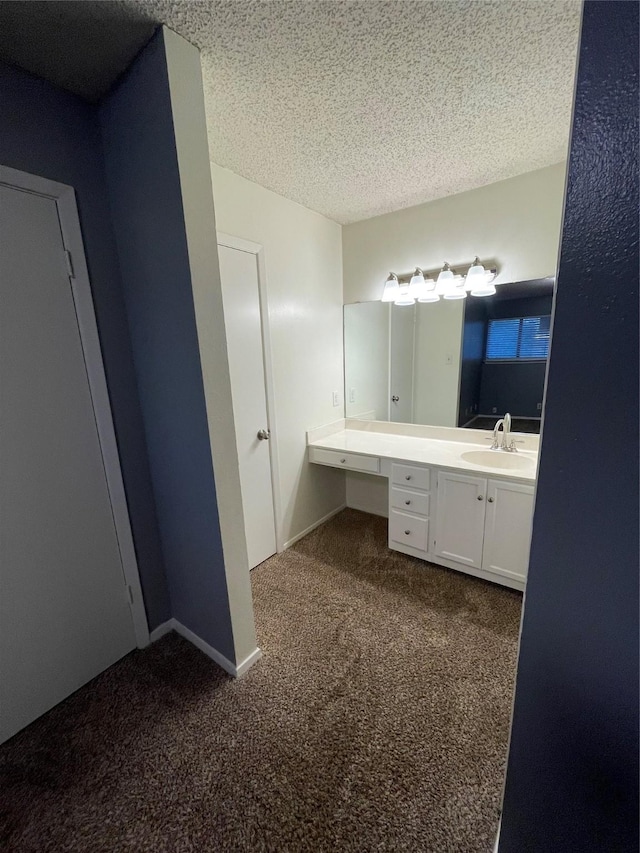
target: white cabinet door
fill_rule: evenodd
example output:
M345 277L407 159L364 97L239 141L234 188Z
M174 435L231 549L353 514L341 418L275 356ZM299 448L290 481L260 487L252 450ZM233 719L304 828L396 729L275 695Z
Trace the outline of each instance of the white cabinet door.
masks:
M435 544L434 554L472 567L481 568L482 560L487 479L439 471L438 475Z
M482 567L485 571L495 572L507 577L524 581L527 576L533 511L534 490L532 486L489 479L488 484L484 548Z

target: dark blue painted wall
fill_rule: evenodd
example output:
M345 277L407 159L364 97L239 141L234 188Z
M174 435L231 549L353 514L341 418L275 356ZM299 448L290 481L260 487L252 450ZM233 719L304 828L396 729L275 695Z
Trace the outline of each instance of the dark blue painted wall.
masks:
M137 392L127 321L121 288L120 274L106 192L102 146L96 108L40 79L0 63L0 164L70 185L75 188L120 457L149 625L153 628L170 617L169 601L147 456L146 444Z
M501 298L501 292L513 287L539 286L538 282L523 283L515 285L502 285L495 297L484 299L469 298L465 306L459 408L459 425L463 427L475 414L503 416L508 410L513 416L540 418L546 371L546 363L536 362L484 362L488 320L497 318L520 317L550 315L552 308L552 291L549 295Z
M500 853L628 853L638 850L638 576L638 141L638 4L629 2L589 2L585 3L566 203L543 431L541 457L502 826Z
M129 323L173 616L233 662L234 652L197 334L163 33L159 31L138 57L121 82L100 106L108 188Z
M540 418L541 414L547 362L516 363L512 362L482 363L479 402L480 414L501 416L508 412L517 417Z

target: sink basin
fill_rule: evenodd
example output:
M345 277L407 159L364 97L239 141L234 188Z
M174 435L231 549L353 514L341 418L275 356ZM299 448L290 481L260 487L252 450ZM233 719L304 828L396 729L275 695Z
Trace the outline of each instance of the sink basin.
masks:
M476 450L464 452L460 455L462 459L468 462L486 467L507 469L512 470L531 470L535 465L535 460L532 458L519 453L510 453L503 451Z

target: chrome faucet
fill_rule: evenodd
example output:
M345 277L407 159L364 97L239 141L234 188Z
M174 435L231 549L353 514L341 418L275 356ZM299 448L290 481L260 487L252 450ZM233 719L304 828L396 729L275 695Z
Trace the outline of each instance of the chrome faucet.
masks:
M505 416L497 421L494 427L493 434L493 442L491 448L493 450L501 449L508 452L517 452L517 448L513 439L509 440L511 431L511 415L507 412ZM502 442L499 441L500 429L502 426Z

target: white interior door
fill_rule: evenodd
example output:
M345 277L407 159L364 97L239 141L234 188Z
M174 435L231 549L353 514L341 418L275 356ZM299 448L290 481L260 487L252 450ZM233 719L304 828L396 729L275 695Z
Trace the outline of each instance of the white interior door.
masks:
M134 648L136 642L94 409L55 199L0 185L0 726L0 741L5 740Z
M273 496L268 413L265 385L265 372L257 254L219 244L219 253L223 300L242 497L249 564L252 569L276 552L275 518Z
M390 421L400 423L413 423L414 354L415 316L415 306L401 306L391 305L390 355Z
M437 485L436 527L435 540L435 554L466 565L480 568L482 563L485 513L485 500L487 488L487 479L439 471Z

